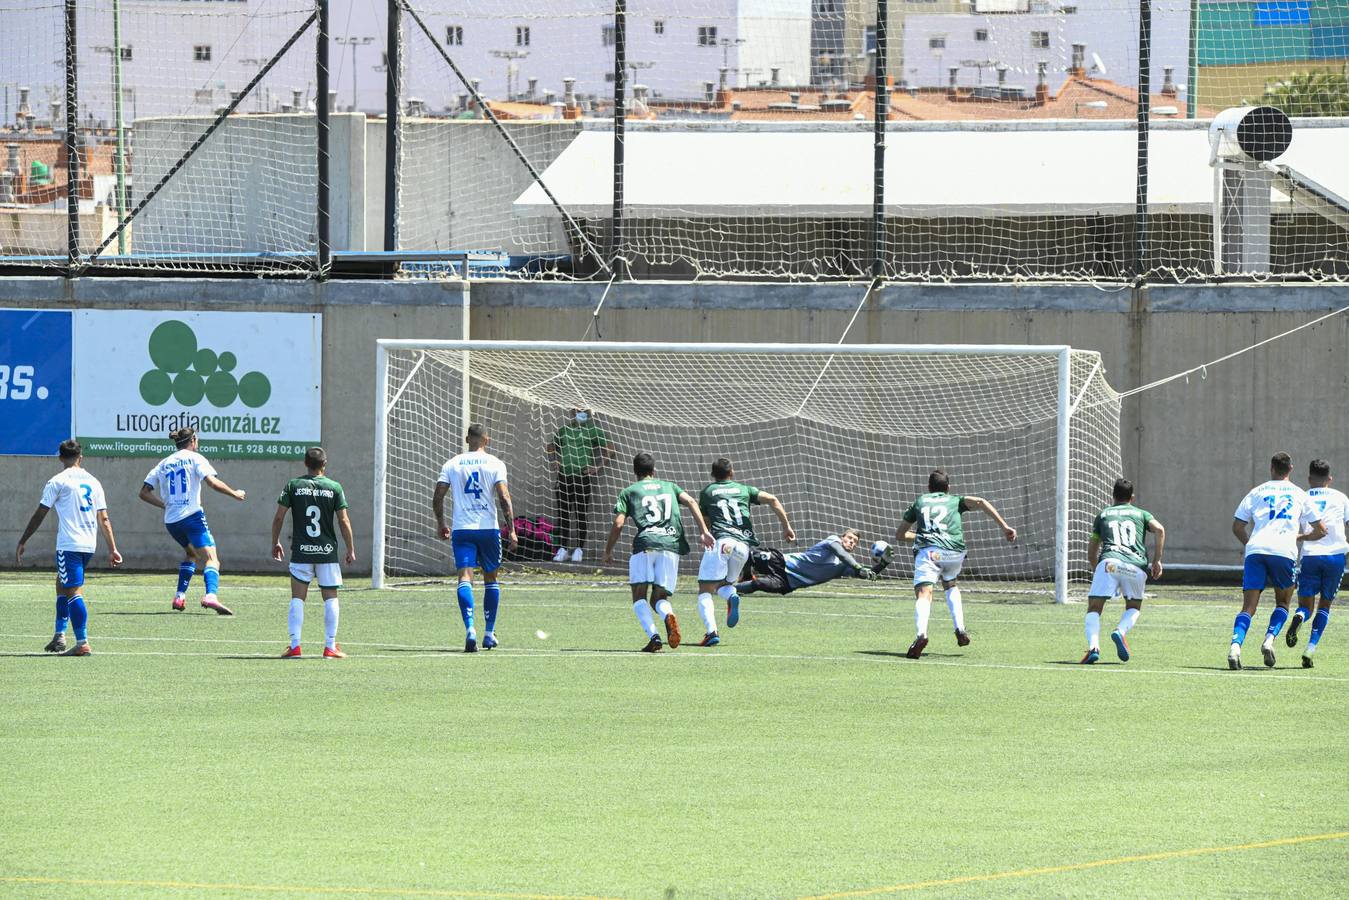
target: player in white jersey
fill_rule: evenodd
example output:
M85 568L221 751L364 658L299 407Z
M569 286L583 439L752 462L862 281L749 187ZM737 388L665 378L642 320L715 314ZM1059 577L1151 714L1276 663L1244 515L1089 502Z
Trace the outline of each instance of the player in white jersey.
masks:
M1321 539L1326 533L1318 511L1305 492L1289 480L1292 464L1290 454L1279 452L1273 455L1270 465L1271 479L1251 490L1235 510L1232 531L1245 548L1243 579L1243 606L1235 621L1228 658L1229 669L1242 669L1241 649L1263 589L1274 585L1276 605L1261 649L1265 665L1271 667L1276 663L1272 645L1288 617L1288 609L1294 586L1294 569L1300 541Z
M198 567L202 568L205 593L200 606L226 616L234 614L218 601L219 561L214 539L205 518L200 498L202 484L239 501L245 500L246 492L232 488L220 479L211 463L198 452L198 440L194 428L185 427L170 433L169 438L178 449L175 453L162 460L147 473L139 494L140 499L163 510L166 530L184 550L186 556L180 564L177 587L171 608L180 611L185 610L186 594L192 576Z
M40 527L48 511L55 508L58 518L58 535L56 545L56 620L54 638L44 647L45 651L75 656L88 656L90 652L87 636L87 609L83 597L84 569L96 550L98 530L102 530L109 549L109 563L116 568L122 561L107 512L104 493L99 480L82 468L82 448L76 440L70 438L59 446L59 456L64 470L49 480L45 486L40 500L17 545L16 559L21 562L27 542ZM76 645L67 650L64 634L68 623L74 626Z
M473 568L480 568L483 572L485 623L482 647L486 651L499 646L494 632L500 597L497 571L501 563L501 528L497 515L498 501L509 527L508 537L511 550L519 546L504 462L485 450L490 439L483 424L472 423L466 433L467 452L452 457L441 470L433 495L433 505L440 540L451 540L458 578L457 596L466 633L465 653L478 650L472 586ZM448 493L453 504L452 528L445 523L444 501Z
M1349 497L1330 486L1333 480L1328 462L1318 459L1310 462L1308 495L1319 513L1326 530L1326 535L1318 540L1303 540L1301 561L1298 579L1298 606L1288 626L1286 646L1296 647L1300 627L1309 617L1313 622L1308 644L1302 656L1303 668L1313 667L1312 659L1328 621L1330 610L1344 574L1349 542L1346 538L1345 524L1349 516Z

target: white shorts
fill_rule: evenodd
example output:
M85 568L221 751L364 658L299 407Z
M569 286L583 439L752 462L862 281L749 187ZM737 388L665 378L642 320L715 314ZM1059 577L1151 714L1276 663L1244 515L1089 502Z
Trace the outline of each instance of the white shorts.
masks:
M675 551L648 550L632 554L630 559L629 570L630 584L649 584L662 588L671 596L675 593L680 557Z
M736 581L749 557L750 549L746 543L730 537L722 537L717 539L715 546L703 552L697 578L702 582L716 582L731 583Z
M1093 598L1122 596L1126 600L1142 600L1147 577L1146 572L1137 566L1120 560L1100 560L1094 572L1088 595Z
M958 577L966 557L965 551L955 551L934 547L923 547L916 553L915 560L914 585L931 584L954 581Z
M339 563L304 563L290 562L289 567L290 575L296 580L309 584L317 577L319 587L331 589L340 588L343 584L341 571Z

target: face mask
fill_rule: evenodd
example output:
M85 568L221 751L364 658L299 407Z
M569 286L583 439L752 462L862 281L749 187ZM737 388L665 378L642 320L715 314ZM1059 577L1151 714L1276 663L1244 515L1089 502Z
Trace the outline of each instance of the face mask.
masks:
M582 411L577 413L575 417L578 424L585 424L590 419L589 413Z

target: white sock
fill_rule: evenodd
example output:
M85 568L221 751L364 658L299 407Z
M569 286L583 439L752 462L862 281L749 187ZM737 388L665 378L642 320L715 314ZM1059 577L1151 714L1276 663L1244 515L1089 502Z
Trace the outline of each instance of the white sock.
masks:
M1125 635L1136 623L1140 613L1140 609L1126 608L1121 617L1117 630L1121 635Z
M304 616L304 601L297 597L293 597L290 602L288 621L291 647L299 646L301 639L301 634Z
M952 587L945 592L947 606L953 621L955 630L964 631L964 621L962 599L959 587Z
M704 592L699 594L698 599L698 608L704 624L706 633L712 633L717 631L715 618L714 603L712 594Z
M673 608L668 598L663 598L655 603L655 607L656 613L660 616L662 620L667 616L673 615Z
M736 595L736 591L734 585L726 584L717 589L717 593L722 599L727 600Z
M330 649L335 648L340 612L338 598L325 599L324 606L325 638L325 646Z
M633 607L635 613L643 629L649 637L655 637L657 633L652 610L648 602L644 598L634 602Z
M1085 631L1088 649L1094 649L1099 650L1100 620L1100 613L1096 612L1088 612L1085 618Z
M931 599L930 598L917 598L915 605L915 624L918 637L926 637L931 607Z

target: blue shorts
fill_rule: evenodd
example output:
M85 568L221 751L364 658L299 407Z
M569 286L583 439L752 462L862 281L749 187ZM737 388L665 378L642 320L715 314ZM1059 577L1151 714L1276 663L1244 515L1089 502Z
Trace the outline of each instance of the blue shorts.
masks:
M93 552L65 551L58 550L55 555L58 583L62 589L76 588L82 586L84 582L84 568L93 556Z
M1294 560L1285 557L1268 554L1250 554L1245 557L1242 584L1243 590L1253 590L1262 591L1271 585L1277 589L1287 589L1294 585Z
M1314 598L1318 595L1328 601L1334 600L1341 582L1346 564L1346 554L1303 556L1298 579L1298 596L1302 598Z
M497 529L457 529L452 532L451 540L456 568L479 568L484 572L490 573L498 569L501 563L501 535Z
M204 512L199 511L178 521L166 524L166 528L171 537L182 547L204 548L216 545L204 516Z

